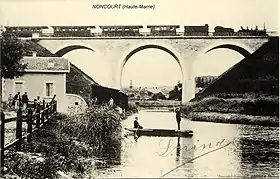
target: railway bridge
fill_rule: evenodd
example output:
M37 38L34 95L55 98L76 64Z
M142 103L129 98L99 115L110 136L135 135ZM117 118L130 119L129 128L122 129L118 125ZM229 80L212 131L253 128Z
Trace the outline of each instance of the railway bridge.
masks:
M186 103L195 96L195 82L193 74L193 63L202 55L213 50L223 48L233 50L241 54L245 57L251 54L264 44L269 41L270 36L157 36L135 36L131 37L127 36L103 37L98 36L96 37L34 37L33 40L53 53L61 57L71 51L79 49L89 49L87 50L98 52L104 55L107 64L110 71L110 88L121 89L121 79L123 68L132 55L144 49L153 48L162 50L172 55L179 65L182 73L183 82L182 93L182 103Z

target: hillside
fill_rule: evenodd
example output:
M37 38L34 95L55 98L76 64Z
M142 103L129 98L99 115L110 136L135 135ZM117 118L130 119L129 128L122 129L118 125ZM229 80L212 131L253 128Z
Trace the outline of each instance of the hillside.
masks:
M242 60L220 76L209 85L208 87L196 94L196 96L193 101L201 100L203 98L207 96L227 93L228 94L244 94L246 93L252 95L268 95L279 96L279 42L278 38L271 38L269 42L268 42L262 46L249 57Z

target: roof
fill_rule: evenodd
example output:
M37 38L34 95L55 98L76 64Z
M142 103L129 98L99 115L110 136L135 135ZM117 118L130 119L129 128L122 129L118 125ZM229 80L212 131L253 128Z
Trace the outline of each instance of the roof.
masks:
M53 28L95 28L95 26L50 26Z
M71 67L77 70L77 71L83 75L84 75L85 78L91 82L91 86L92 85L100 86L97 82L92 79L92 77L91 77L84 72L79 68L73 64L71 62Z
M98 26L101 28L127 28L132 27L139 28L143 28L143 26L139 25L109 25L107 26Z
M178 28L181 26L177 25L148 25L147 28L158 27L174 27Z
M36 56L39 57L55 57L55 55L53 54L47 49L34 41L30 40L23 40L22 43L23 41L24 52L24 56L30 56L28 57L32 56L32 52L36 52Z
M44 28L45 29L49 27L45 26L4 26L5 28L10 29L17 29L28 28L32 28L30 29L35 28L41 28L39 29Z
M68 73L70 70L70 64L68 60L69 59L58 57L22 57L24 58L20 61L23 63L28 65L27 66L25 70L27 72L38 72L57 73Z

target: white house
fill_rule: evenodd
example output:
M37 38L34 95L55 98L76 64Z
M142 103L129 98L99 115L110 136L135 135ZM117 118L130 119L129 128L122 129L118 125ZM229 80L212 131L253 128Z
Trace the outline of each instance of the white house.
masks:
M9 94L15 95L18 91L22 94L27 91L29 100L34 100L39 95L42 101L43 99L48 103L53 97L56 93L56 99L58 103L57 108L58 112L67 113L68 102L66 94L66 75L70 70L70 64L68 59L59 57L37 57L34 54L33 57L23 57L22 62L27 64L24 75L17 78L11 79L4 79L3 88L3 99L5 102L8 98Z

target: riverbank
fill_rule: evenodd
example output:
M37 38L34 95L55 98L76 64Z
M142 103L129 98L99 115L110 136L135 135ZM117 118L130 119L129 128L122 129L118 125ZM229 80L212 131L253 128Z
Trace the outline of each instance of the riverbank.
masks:
M193 102L185 106L182 106L182 112L185 117L189 118L194 121L200 121L215 122L224 123L247 124L267 126L279 126L279 101L278 96L262 96L244 95L222 94L224 95L219 95L207 97L199 101Z
M220 123L239 124L243 124L258 125L263 126L278 127L279 125L279 118L274 116L256 116L240 114L233 113L229 113L225 114L226 113L208 112L192 112L187 115L183 116L190 119L193 121L200 121L211 122Z
M174 108L174 106L176 107L181 105L181 101L173 100L133 100L134 103L138 106L142 108Z
M33 134L32 141L28 143L24 141L21 153L13 150L9 150L5 152L5 167L7 168L5 178L10 178L11 176L19 178L86 178L93 165L103 165L103 160L99 159L108 156L113 157L118 157L120 152L121 136L121 119L132 112L128 112L125 114L119 114L117 110L112 109L107 106L102 106L98 107L89 107L85 113L74 116L69 116L58 114L37 132Z

